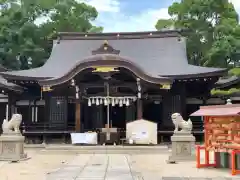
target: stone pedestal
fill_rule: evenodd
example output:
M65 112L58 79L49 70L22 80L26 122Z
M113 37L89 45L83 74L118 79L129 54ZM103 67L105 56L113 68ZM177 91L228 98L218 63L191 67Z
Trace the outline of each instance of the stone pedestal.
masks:
M195 137L189 132L176 132L171 138L172 145L172 149L171 154L168 161L170 163L174 163L180 161L184 161L193 160L195 159L195 155L192 152L192 147L196 146L195 145Z
M27 158L27 154L24 153L24 139L26 138L19 133L5 133L0 136L0 161L18 161L23 160Z

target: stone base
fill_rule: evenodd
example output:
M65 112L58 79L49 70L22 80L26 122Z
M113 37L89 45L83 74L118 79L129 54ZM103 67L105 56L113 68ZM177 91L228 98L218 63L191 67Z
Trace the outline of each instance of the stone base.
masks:
M171 137L172 147L171 155L169 157L168 162L170 163L174 163L180 161L190 161L195 159L195 155L192 152L192 147L194 147L195 143L195 138L192 134L185 132L177 132Z
M22 160L27 159L27 154L24 153L24 143L25 137L20 134L21 133L5 133L0 136L0 161L18 161Z

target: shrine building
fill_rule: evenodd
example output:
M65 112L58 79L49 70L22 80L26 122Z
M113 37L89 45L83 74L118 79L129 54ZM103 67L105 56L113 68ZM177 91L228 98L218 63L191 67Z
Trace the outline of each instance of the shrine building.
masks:
M28 137L42 138L67 136L72 132L100 131L102 127L116 127L123 137L127 122L139 119L144 119L158 123L158 134L171 134L174 127L171 120L171 114L177 112L182 114L185 120L192 113L198 109L200 105L206 104L210 95L210 91L218 80L226 71L225 69L203 67L191 65L188 62L186 51L186 40L181 30L165 30L163 31L124 33L87 33L61 32L54 41L50 57L42 67L27 70L11 71L2 68L0 75L0 86L5 99L0 102L0 109L2 116L0 122L5 118L10 119L13 113L21 113L23 117L22 129L24 134ZM195 120L193 125L196 132L202 128L201 120Z

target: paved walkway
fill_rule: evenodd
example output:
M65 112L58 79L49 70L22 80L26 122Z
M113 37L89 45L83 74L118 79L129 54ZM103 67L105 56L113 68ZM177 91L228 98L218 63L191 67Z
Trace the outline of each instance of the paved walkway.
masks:
M205 178L197 177L193 178L173 177L161 177L155 174L148 173L148 174L144 173L134 172L133 168L130 161L130 155L122 154L93 154L86 155L77 155L74 159L67 163L57 170L47 175L47 180L162 180L160 179L167 180L207 180L213 179L216 180L221 180L240 179L239 177L233 178Z
M128 161L126 155L118 156L120 155L112 155L95 154L91 155L85 155L83 156L79 155L74 158L74 160L66 164L66 165L55 172L52 173L47 176L47 180L123 180L121 179L128 180L132 180L133 178Z

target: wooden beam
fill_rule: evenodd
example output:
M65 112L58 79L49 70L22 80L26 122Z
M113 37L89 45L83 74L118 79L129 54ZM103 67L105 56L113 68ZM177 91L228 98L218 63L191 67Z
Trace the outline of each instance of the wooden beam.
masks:
M143 118L143 110L141 109L143 109L142 105L143 107L142 100L143 99L137 99L137 118L138 120Z
M104 83L81 83L80 82L79 87L84 88L104 88ZM110 82L109 86L112 87L124 87L134 89L136 89L136 85L133 83L112 83Z
M80 102L76 102L75 117L75 130L76 132L80 132L81 130L81 106Z
M125 96L135 96L135 94L127 93L123 93L117 92L119 93L111 93L110 96L120 97ZM106 93L102 92L99 93L91 94L84 95L86 96L83 97L87 97L100 96L106 96Z

